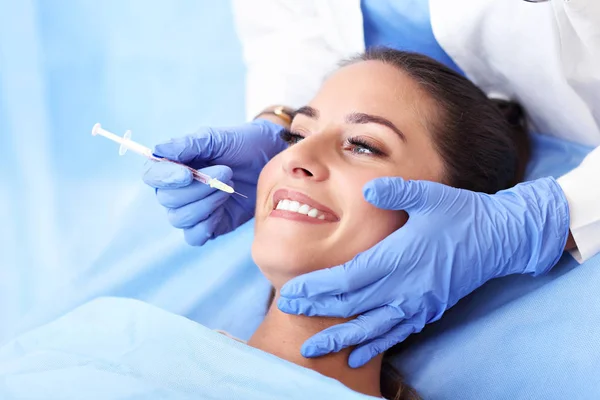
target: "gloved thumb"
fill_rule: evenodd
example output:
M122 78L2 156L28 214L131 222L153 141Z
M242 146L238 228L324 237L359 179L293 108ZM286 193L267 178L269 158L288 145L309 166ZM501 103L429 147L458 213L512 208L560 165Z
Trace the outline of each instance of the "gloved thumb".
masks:
M379 208L392 210L419 211L425 209L433 203L437 203L437 185L444 186L433 182L407 180L397 177L385 177L372 180L366 183L363 189L364 198L369 202Z
M196 163L207 164L207 162L221 156L223 152L230 146L228 135L223 135L221 131L210 128L203 128L195 134L173 139L161 144L154 146L154 154L168 159L186 164Z

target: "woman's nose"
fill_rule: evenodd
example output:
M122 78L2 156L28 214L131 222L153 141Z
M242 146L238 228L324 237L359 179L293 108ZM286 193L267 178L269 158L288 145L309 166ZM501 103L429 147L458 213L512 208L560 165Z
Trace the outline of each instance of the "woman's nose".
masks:
M309 179L315 181L322 181L328 178L329 172L327 161L328 154L324 150L325 143L321 143L321 147L315 138L307 138L287 149L280 155L284 158L282 165L285 172L292 177L298 179ZM329 157L333 157L333 154L329 154Z

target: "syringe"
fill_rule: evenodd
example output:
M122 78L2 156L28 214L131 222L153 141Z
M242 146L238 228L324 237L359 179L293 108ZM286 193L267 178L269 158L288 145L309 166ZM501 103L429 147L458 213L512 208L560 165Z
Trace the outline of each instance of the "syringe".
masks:
M124 155L128 149L146 157L151 160L161 162L169 162L177 164L189 170L192 174L194 179L211 187L229 193L234 193L246 198L248 197L236 191L230 186L220 181L183 164L153 154L152 150L142 145L131 140L131 131L127 130L122 138L113 133L106 130L101 127L100 123L96 123L92 129L92 136L100 135L120 144L119 155Z

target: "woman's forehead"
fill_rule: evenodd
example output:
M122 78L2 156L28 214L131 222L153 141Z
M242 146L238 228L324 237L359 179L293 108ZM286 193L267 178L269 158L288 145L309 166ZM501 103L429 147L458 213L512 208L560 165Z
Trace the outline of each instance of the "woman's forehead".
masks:
M370 60L357 62L343 67L329 76L309 105L318 110L323 118L328 119L342 120L349 112L360 112L382 116L402 125L426 127L423 121L429 113L434 105L431 99L408 74L396 67L379 61Z

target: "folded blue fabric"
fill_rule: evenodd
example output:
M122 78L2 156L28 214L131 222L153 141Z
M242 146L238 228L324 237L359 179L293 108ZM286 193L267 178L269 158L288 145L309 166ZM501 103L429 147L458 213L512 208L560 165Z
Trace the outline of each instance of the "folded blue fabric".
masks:
M314 399L349 399L363 400L375 398L354 392L335 380L246 345L185 318L136 300L112 298L101 298L86 304L53 322L25 334L0 348L0 398L4 400L17 399L104 399L243 399L247 400Z

